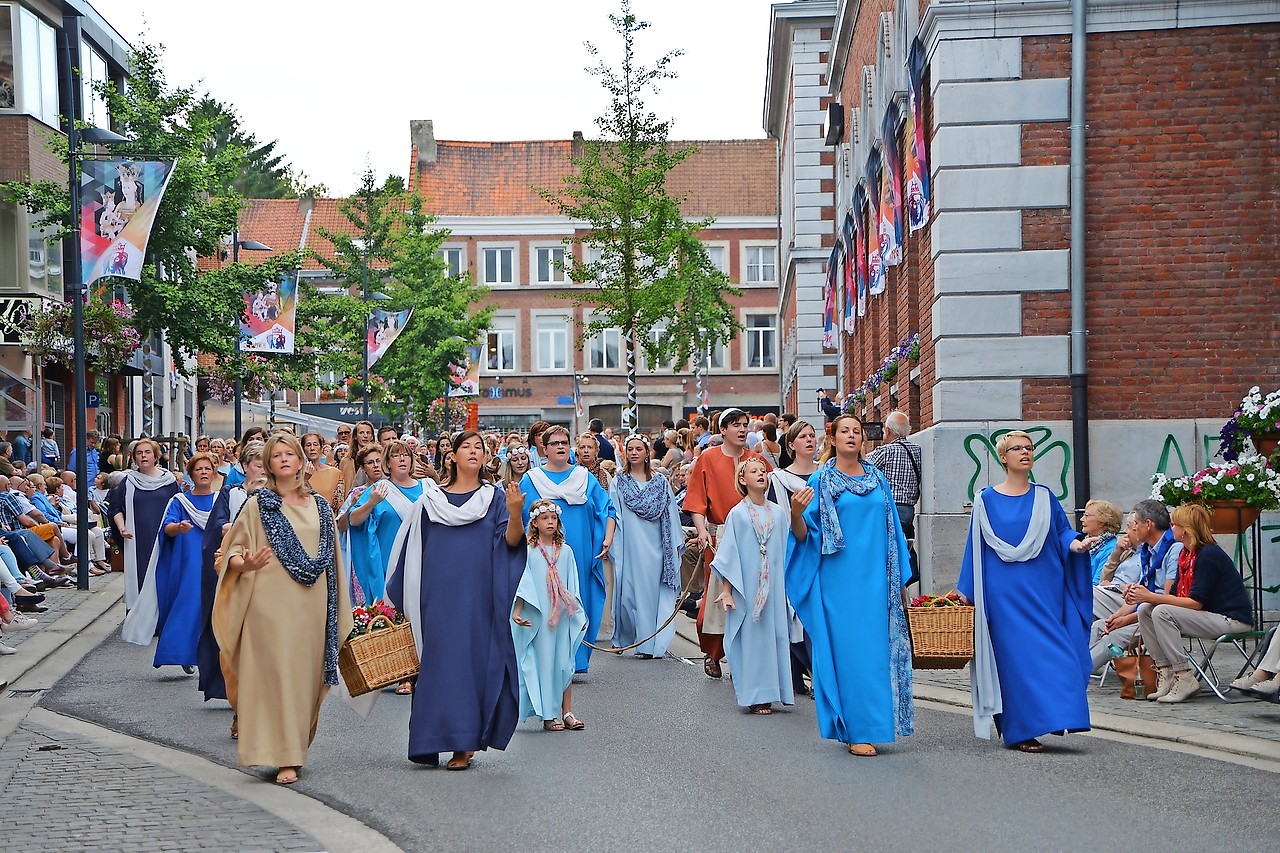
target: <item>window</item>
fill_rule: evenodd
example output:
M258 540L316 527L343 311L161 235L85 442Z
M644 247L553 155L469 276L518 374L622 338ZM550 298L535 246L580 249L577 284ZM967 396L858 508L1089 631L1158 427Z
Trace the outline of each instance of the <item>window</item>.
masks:
M62 262L62 241L47 242L47 231L35 228L32 220L28 236L28 273L32 290L45 292L62 299L63 291Z
M14 45L10 7L6 6L0 6L0 109L11 109L16 106L15 65Z
M776 246L747 246L746 251L746 280L747 284L772 283L777 281L776 268Z
M447 275L452 278L459 278L465 271L465 266L462 248L452 247L448 247L440 249L440 255L446 266Z
M483 250L483 261L484 283L488 285L507 284L512 284L514 280L514 249L507 247L500 248L487 248Z
M537 370L541 372L558 372L568 370L568 318L563 316L544 316L536 319L536 352Z
M655 345L659 344L666 332L666 328L665 323L650 329L648 336L651 343ZM673 365L672 360L668 358L660 359L650 364L646 355L646 365L651 372L661 369L671 369Z
M508 372L516 370L515 353L515 317L495 317L486 337L486 373Z
M721 245L704 245L709 260L714 267L721 272L727 275L729 271L727 260L727 251L725 246Z
M20 109L53 127L59 127L59 108L55 30L26 9L21 9L20 13L21 57L19 80L21 91Z
M777 364L777 333L776 316L769 314L748 314L746 318L746 363L745 368L775 368Z
M713 345L708 344L704 351L705 355L702 361L702 367L705 369L723 369L727 363L726 350L725 346L723 342L718 342ZM706 334L706 329L700 329L701 333Z
M617 328L608 328L601 331L588 342L589 369L613 370L619 369L620 364L621 342L621 331Z
M565 264L565 247L559 246L557 247L537 247L536 252L536 281L540 284L564 283L567 279Z
M110 129L110 121L105 98L96 91L95 84L99 88L109 82L106 58L82 39L81 44L81 60L82 103L83 119L88 125L105 129Z

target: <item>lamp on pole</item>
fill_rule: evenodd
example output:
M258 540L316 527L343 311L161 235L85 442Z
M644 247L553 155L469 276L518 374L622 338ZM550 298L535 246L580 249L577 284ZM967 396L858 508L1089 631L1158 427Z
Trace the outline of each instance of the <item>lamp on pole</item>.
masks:
M238 256L241 248L250 251L271 251L271 247L254 240L241 240L238 228L233 234L232 247L232 264L239 264ZM239 442L242 432L242 404L243 394L241 377L237 376L234 382L235 403L234 408L234 440ZM237 352L241 344L237 338Z

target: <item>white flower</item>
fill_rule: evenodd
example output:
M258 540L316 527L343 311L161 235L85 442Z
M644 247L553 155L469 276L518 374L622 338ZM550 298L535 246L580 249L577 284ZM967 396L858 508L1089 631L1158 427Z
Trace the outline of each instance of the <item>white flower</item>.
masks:
M1236 487L1232 484L1229 483L1225 485L1225 490L1228 491L1234 491Z
M1250 473L1252 474L1247 475L1246 480L1249 482L1254 482L1256 478L1254 474Z

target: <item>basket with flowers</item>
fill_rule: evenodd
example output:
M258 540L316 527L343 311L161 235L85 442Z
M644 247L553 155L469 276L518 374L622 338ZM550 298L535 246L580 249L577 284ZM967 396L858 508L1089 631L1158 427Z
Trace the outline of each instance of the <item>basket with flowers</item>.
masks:
M419 672L419 661L410 624L404 615L380 599L353 609L353 630L340 650L339 667L350 694L356 696L411 678Z
M913 668L924 670L961 669L974 655L974 608L964 602L958 592L954 591L943 595L923 595L914 597L906 611L912 647Z

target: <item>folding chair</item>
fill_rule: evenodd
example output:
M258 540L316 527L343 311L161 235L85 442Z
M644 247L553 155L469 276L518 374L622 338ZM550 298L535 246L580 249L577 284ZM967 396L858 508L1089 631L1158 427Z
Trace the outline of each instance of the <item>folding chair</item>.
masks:
M1265 651L1267 642L1262 642L1276 630L1274 626L1270 631L1254 630L1224 634L1210 641L1203 638L1189 638L1188 648L1183 651L1187 661L1203 682L1223 701L1228 701L1224 690L1230 690L1230 682L1254 667ZM1227 681L1227 687L1223 688L1212 661L1217 649L1226 642L1232 645L1246 658L1236 675ZM1248 652L1244 645L1251 640L1257 642L1253 652ZM1199 647L1199 655L1196 654L1195 647Z

